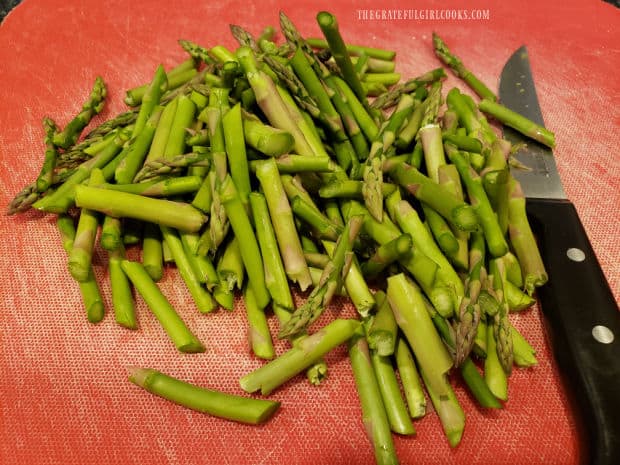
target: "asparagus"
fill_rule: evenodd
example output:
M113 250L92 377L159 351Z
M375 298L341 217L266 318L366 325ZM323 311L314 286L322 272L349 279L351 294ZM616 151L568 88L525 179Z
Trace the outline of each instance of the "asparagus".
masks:
M45 133L45 140L44 140L46 148L44 161L36 181L36 188L38 192L44 192L50 188L52 184L54 171L58 154L57 148L54 144L53 139L57 131L57 127L53 120L47 117L43 119L43 125Z
M241 108L240 104L237 104L223 116L222 121L226 151L230 168L230 174L235 187L239 194L241 202L244 206L248 206L248 196L251 190L248 162L246 153Z
M412 348L420 365L420 370L431 399L439 416L450 445L454 447L460 442L464 426L464 414L447 379L446 374L452 366L452 359L439 337L433 325L420 292L416 286L401 273L388 277L387 295L397 322Z
M96 323L102 320L105 314L105 306L91 265L86 279L79 283L80 290L84 307L86 312L87 318L91 323ZM65 214L60 214L55 221L60 234L63 248L69 255L72 251L76 234L73 218Z
M148 306L179 351L187 353L203 352L205 348L199 340L194 336L174 309L168 300L153 281L140 263L131 261L126 259L121 262L122 268L132 283L135 288L141 295Z
M412 418L419 418L425 415L426 411L426 400L423 389L421 380L410 349L404 338L399 336L396 343L395 360L410 414Z
M361 269L364 276L371 277L379 275L384 269L392 263L403 258L405 256L410 253L413 246L411 235L405 233L388 242L377 247L373 255L361 265Z
M102 78L97 75L91 93L88 99L84 104L79 114L69 122L65 128L61 132L57 132L53 138L53 143L58 147L65 149L75 144L84 128L89 124L91 120L96 114L100 113L103 108L107 94L107 88Z
M80 185L75 187L75 198L77 206L101 212L109 216L134 218L176 228L183 231L198 231L205 221L204 215L188 203L146 197L139 195L95 187Z
M415 434L415 429L411 420L405 401L401 395L400 388L390 357L379 355L376 351L370 350L371 359L385 408L392 431L402 435L411 435Z
M122 262L125 258L125 252L123 244L119 244L116 248L110 251L109 256L109 271L112 299L112 304L116 322L120 325L129 329L137 329L134 301L128 277L122 269Z
M519 182L515 179L511 177L510 184L509 217L509 235L511 243L523 271L524 287L528 294L532 295L536 287L541 286L547 282L548 276L534 236L528 221L525 206L525 198Z
M393 465L399 463L397 457L389 423L377 381L374 369L372 365L368 346L361 327L349 340L348 347L349 356L362 409L362 421L373 447L376 461L378 465Z
M410 165L403 163L390 169L389 173L392 178L411 193L419 200L424 202L440 214L453 225L459 229L465 231L472 231L478 226L478 219L476 214L472 207L452 194Z
M129 380L135 384L158 396L180 405L197 411L229 420L249 424L260 424L267 421L273 416L280 406L280 402L260 399L254 399L225 393L201 387L182 381L151 368L132 368L129 375Z
M403 94L409 94L413 92L418 88L442 79L447 77L443 68L438 68L399 84L395 86L388 91L383 93L371 103L371 107L377 109L386 109L397 104L397 103Z
M440 37L435 33L433 33L433 42L436 55L447 65L453 70L456 75L464 80L480 97L496 101L497 98L490 89L469 70L465 67L459 58L452 54L452 53Z
M340 288L347 273L353 257L352 246L361 226L362 220L360 216L353 216L348 222L336 245L330 262L323 272L318 286L313 289L305 303L294 311L290 319L280 330L279 334L281 338L296 334L303 330L317 318L329 304L335 292Z
M159 65L155 72L152 80L145 92L142 98L140 107L131 137L134 138L138 136L144 128L155 109L159 104L163 91L168 87L168 79L162 65Z
M158 92L162 94L168 90L169 91L182 85L187 79L185 74L189 71L195 71L197 63L193 57L182 62L168 71L165 75L165 80L157 76L157 80L160 81L160 88ZM124 102L131 107L136 107L140 105L148 92L151 90L150 87L153 82L152 80L151 82L137 87L132 88L126 91Z
M243 125L244 137L247 145L269 156L277 157L290 152L295 142L293 136L288 132L265 124L258 119L247 114L244 114Z
M348 340L361 325L358 321L350 319L335 319L315 333L301 340L285 353L257 369L247 374L240 379L241 388L248 393L253 393L260 390L263 395L267 395L290 379L309 367L331 350Z
M479 176L471 167L460 153L459 151L448 146L448 155L450 159L455 165L466 187L471 203L477 214L478 219L483 230L488 246L489 251L493 257L498 257L502 256L508 252L508 246L496 216L493 211Z
M142 241L142 263L145 269L153 281L158 282L163 276L163 253L161 233L160 229L155 223L147 222L144 227Z
M193 193L198 190L203 180L198 176L182 176L180 177L166 178L158 180L153 180L137 183L122 184L102 183L95 186L99 188L129 193L149 197L171 197L180 196L184 194Z
M274 309L281 309L285 311L293 311L294 305L278 246L274 229L270 219L267 203L264 196L257 192L252 192L249 197L253 219L256 231L256 236L259 244L264 265L265 277L265 284L269 292L273 302Z
M244 288L243 295L248 323L248 338L253 352L257 357L268 360L274 358L275 353L266 317L264 310L257 302L251 283L247 283Z
M86 281L89 277L93 253L95 245L99 224L99 216L96 212L86 208L83 208L80 213L73 247L69 255L68 267L71 274L78 282ZM103 176L100 170L96 169L91 174L89 185L98 184L103 180Z
M296 230L290 205L280 179L275 161L271 159L262 162L257 166L256 175L262 187L268 206L271 219L287 275L292 281L298 283L303 292L312 282L304 259L300 241Z
M265 278L263 264L258 243L249 218L243 205L241 197L231 177L227 176L221 186L220 191L220 196L230 222L233 232L238 239L238 243L241 255L256 304L259 308L263 309L267 306L271 299L265 283Z
M203 313L208 313L212 311L217 307L212 297L201 284L193 269L184 249L180 238L177 232L172 228L168 226L160 225L162 237L169 248L180 275L184 281L199 311Z
M554 133L528 119L525 117L494 101L484 98L480 102L478 106L481 111L492 116L502 123L535 140L551 148L555 148L555 137Z
M32 206L37 209L47 212L54 213L65 213L74 204L75 198L75 190L78 185L90 177L92 170L96 168L102 168L110 163L117 155L123 145L128 139L128 135L122 131L115 136L113 142L95 156L81 164L70 175L56 190L33 203Z
M362 102L365 102L366 96L363 88L357 74L354 69L352 62L345 44L339 30L339 26L335 17L330 13L326 11L322 11L317 14L317 21L328 43L329 49L339 68L345 81L351 88Z
M153 159L146 161L133 178L133 182L143 182L149 180L171 175L184 169L194 167L208 168L210 165L211 156L210 152L191 152L166 159L160 158ZM125 182L124 179L116 178L117 183L121 184Z
M383 291L377 291L375 295L377 310L375 315L370 321L367 331L367 339L369 347L380 356L389 356L394 354L397 341L397 333L398 327L393 313L386 296Z

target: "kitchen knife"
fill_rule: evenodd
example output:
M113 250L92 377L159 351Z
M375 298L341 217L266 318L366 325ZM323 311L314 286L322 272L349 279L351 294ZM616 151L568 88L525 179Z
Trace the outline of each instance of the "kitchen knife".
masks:
M515 158L531 170L511 168L512 175L519 181L526 196L527 213L540 245L541 252L549 277L548 283L537 290L548 336L565 385L576 408L576 414L588 439L588 452L584 462L600 465L620 465L620 312L573 204L565 197L552 150L505 126L504 137L514 144L527 144L515 154ZM524 45L514 53L503 68L499 86L499 99L503 105L544 127L531 71L527 49Z

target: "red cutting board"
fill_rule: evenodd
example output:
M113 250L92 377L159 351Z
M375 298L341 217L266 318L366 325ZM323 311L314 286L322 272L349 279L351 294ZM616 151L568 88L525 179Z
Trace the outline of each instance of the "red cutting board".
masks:
M397 50L397 69L408 78L440 65L432 53L431 34L435 29L482 80L495 89L502 66L515 48L527 44L545 121L557 137L556 158L567 194L575 204L617 300L620 294L620 245L616 228L620 221L620 137L620 51L617 32L620 28L620 10L600 1L524 2L518 7L502 1L383 2L359 1L355 7L342 2L251 0L223 2L165 1L24 0L0 26L0 209L4 210L14 195L37 176L43 153L41 117L49 115L63 126L78 110L97 74L103 76L109 87L108 104L97 122L123 111L124 90L148 81L159 62L169 68L187 58L176 42L183 37L208 47L219 44L236 47L227 26L234 22L257 34L267 25L277 25L278 11L283 8L305 36L319 36L315 13L324 8L336 14L346 41ZM176 269L168 268L160 287L208 349L205 354L181 355L172 346L142 301L138 298L139 330L131 332L116 325L109 313L99 325L88 324L83 313L78 288L69 275L53 216L32 212L12 217L0 216L0 463L5 464L311 464L373 464L372 447L365 435L350 365L343 346L328 355L329 377L320 387L311 387L301 375L269 396L283 403L273 420L260 427L243 426L186 410L142 391L126 380L126 366L148 366L200 385L242 395L237 379L263 363L250 354L245 335L246 321L241 301L233 311L199 315ZM468 416L462 443L454 450L448 446L434 411L416 423L416 437L394 437L401 463L576 464L584 448L546 340L538 308L511 317L537 350L539 363L535 368L513 371L509 386L509 400L501 411L486 412L478 408L455 377L456 392ZM487 9L488 19L451 20L435 9ZM110 299L105 253L98 249L94 266L109 309ZM354 316L351 306L338 300L316 324L316 328L337 315ZM462 84L451 75L444 88ZM287 346L279 341L275 347L280 354Z

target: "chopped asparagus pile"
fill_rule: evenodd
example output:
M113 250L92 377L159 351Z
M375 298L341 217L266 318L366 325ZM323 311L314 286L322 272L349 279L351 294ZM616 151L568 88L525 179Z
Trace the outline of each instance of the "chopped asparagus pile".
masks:
M178 41L190 57L168 72L158 65L150 82L128 91L125 101L131 109L81 135L105 102L106 86L100 77L80 112L62 131L50 117L44 118L45 156L38 178L14 197L8 215L34 208L56 215L70 273L80 286L88 320L96 324L104 318L105 310L91 262L98 236L108 254L113 310L117 323L132 330L138 327L131 287L139 292L179 352L202 352L206 347L189 329L157 285L165 266L176 267L198 311L233 310L235 297L244 299L252 350L257 357L271 361L240 379L242 390L268 394L302 372L316 385L328 374L323 355L346 342L362 408L363 418L378 463L398 463L391 434L415 435L414 420L426 415L426 392L453 448L461 441L466 419L447 375L456 370L482 408L501 408L507 396L511 368L536 365L535 351L510 322L510 313L531 307L536 288L546 283L547 275L525 213L525 202L519 183L509 174L510 143L496 134L485 114L553 147L553 134L496 103L494 94L456 58L437 34L432 37L436 55L483 98L479 103L456 88L444 89L445 70L440 67L403 82L395 69L395 52L345 43L335 16L322 10L316 19L326 39L304 38L284 12L280 14L281 42L272 27L256 38L240 26L230 25L237 49ZM266 421L280 404L267 401L237 399L190 385L153 370L139 368L129 376L135 384L184 406L249 424ZM312 326L337 294L348 297L358 313L355 318L333 320L319 329ZM272 337L288 338L291 349L276 358ZM269 332L270 311L281 325L276 336ZM308 291L306 302L295 308L293 294ZM141 260L128 260L130 248L141 250Z

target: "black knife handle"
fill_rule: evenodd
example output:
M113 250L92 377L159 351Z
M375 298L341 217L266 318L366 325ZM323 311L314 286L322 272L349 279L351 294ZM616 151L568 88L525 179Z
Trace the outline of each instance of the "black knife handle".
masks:
M549 282L537 290L541 308L546 322L546 331L567 390L577 409L576 414L588 439L588 451L587 463L599 465L620 465L620 311L574 207L569 201L527 198L527 211L534 231L539 241L542 257L549 275Z

